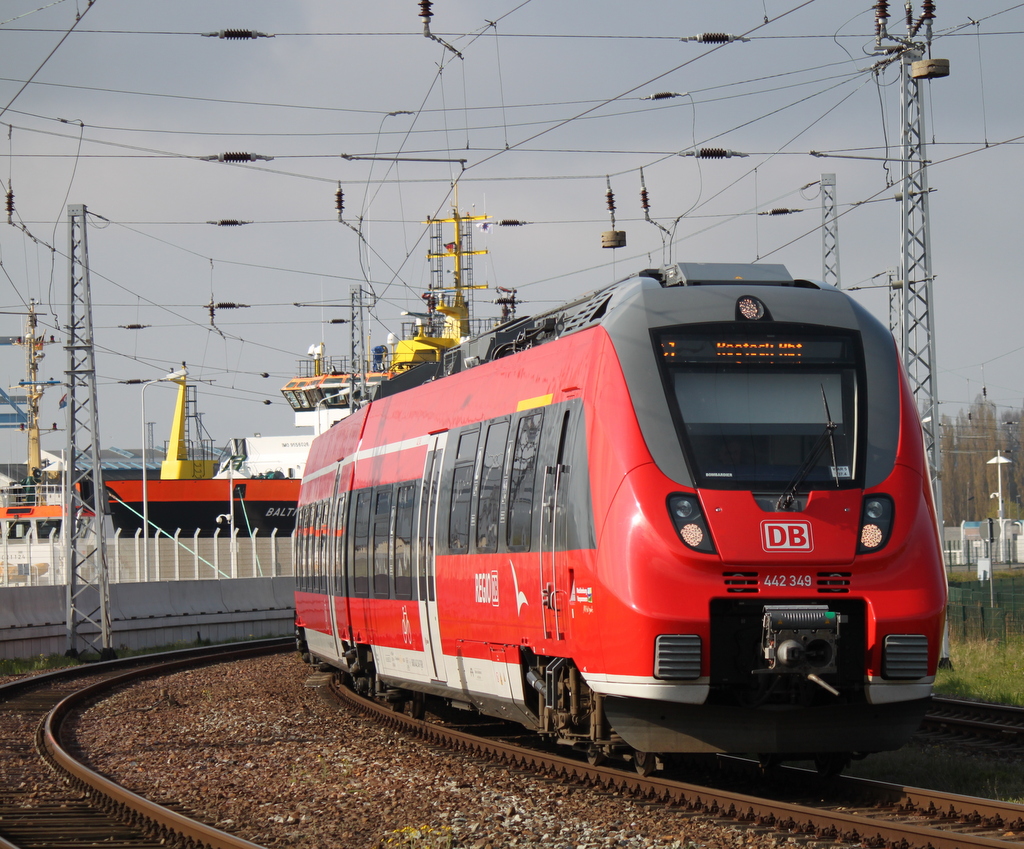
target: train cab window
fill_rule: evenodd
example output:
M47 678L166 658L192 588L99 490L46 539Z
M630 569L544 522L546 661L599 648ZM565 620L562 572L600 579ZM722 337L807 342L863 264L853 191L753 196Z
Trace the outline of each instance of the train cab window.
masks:
M376 494L373 525L373 592L375 597L386 598L389 594L389 551L391 535L391 516L392 490L390 486L376 490Z
M355 505L353 544L353 594L357 597L369 597L369 547L370 509L372 505L372 490L363 490L358 493Z
M661 334L658 345L669 397L675 407L680 437L694 470L698 486L713 489L783 490L807 465L802 487L848 487L857 485L857 434L859 345L855 335L831 328L827 334L813 328L774 323L755 330L708 326L695 330L675 330Z
M510 475L509 504L509 513L507 525L507 544L510 551L528 551L531 547L533 506L538 450L543 412L539 410L521 418L518 424Z
M401 599L413 599L412 556L412 541L415 495L414 484L405 484L398 488L394 542L395 597Z
M480 477L480 488L477 512L476 541L477 551L481 553L492 553L497 550L501 487L503 469L509 429L509 421L502 421L490 425L487 430Z

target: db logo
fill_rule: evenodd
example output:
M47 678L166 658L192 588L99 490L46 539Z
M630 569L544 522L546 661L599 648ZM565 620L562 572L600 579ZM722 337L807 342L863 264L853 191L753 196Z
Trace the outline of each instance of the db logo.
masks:
M813 548L810 524L808 522L798 521L781 522L775 521L762 521L761 526L763 547L766 551L783 550L798 550L809 551Z

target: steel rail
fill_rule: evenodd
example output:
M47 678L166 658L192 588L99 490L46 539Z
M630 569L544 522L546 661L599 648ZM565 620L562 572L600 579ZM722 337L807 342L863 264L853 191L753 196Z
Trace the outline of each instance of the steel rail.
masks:
M104 677L64 697L48 711L35 733L36 748L42 758L52 767L65 775L68 784L88 798L88 806L103 810L116 821L130 824L138 835L139 845L149 845L141 835L155 835L160 844L219 849L261 849L258 845L212 827L149 800L89 769L66 749L61 738L61 726L77 709L113 689L142 679L204 664L230 661L286 650L295 644L292 639L277 639L225 646L206 647L120 661L116 660L24 679L0 689L0 704L9 699L16 707L19 697L67 679L100 674ZM27 807L21 815L26 821L34 815L43 823L46 819L46 811L35 813ZM0 837L0 849L21 849L9 839ZM154 657L161 657L161 662L153 664Z
M966 700L948 697L932 696L931 705L922 727L927 730L943 730L994 738L1007 743L1020 743L1024 737L1024 707Z
M551 777L627 792L649 801L658 801L719 817L730 817L741 823L870 846L920 847L924 849L996 849L1022 845L1022 839L1002 839L952 828L986 828L1006 832L1024 829L1024 806L882 784L906 815L919 810L950 828L883 819L878 816L819 808L747 795L717 788L695 785L655 776L644 777L622 770L588 763L473 735L409 717L335 685L329 672L312 675L307 685L383 723L432 743L491 758L514 768L542 772Z

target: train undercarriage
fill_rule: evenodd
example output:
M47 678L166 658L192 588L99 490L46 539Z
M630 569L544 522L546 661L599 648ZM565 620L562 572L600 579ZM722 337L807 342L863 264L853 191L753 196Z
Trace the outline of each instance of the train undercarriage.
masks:
M639 773L647 775L682 754L747 753L758 758L765 769L783 761L813 761L821 775L839 774L853 758L903 745L921 722L927 699L870 706L860 692L847 697L808 678L807 670L771 675L748 675L744 685L724 680L712 686L705 704L689 704L604 695L591 688L571 658L535 656L527 650L522 651L523 704L514 705L427 683L398 680L378 673L371 645L346 645L343 657L333 663L311 656L300 631L297 646L307 660L342 675L345 683L359 694L388 701L394 709L422 719L430 706L460 709L515 722L557 744L580 751L593 765L610 758L630 761ZM838 673L826 676L839 685Z

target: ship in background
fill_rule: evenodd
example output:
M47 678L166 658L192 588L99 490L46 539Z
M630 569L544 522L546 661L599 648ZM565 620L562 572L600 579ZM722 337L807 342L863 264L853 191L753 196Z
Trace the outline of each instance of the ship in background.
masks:
M323 342L310 347L308 358L299 362L296 375L280 390L294 412L295 426L307 432L293 435L231 439L225 450L215 450L198 411L196 388L184 374L170 381L178 384L178 395L168 445L157 476L153 463L134 453L112 449L124 462L103 462L113 528L124 537L141 533L148 513L149 536L248 536L290 535L294 529L300 481L313 438L369 401L427 381L457 366L444 355L465 340L515 316L515 290L501 290L502 320L474 318L466 292L487 287L473 285L472 257L487 253L472 247L473 226L487 223L489 216L463 215L458 210L457 186L451 218L431 220L429 258L432 280L421 313L408 313L398 336L364 354L361 290L353 290L352 357L327 357ZM44 388L59 381L39 381L38 366L45 341L37 332L32 307L25 336L9 342L27 346L30 379L19 384L27 389L27 414L23 429L28 430L29 458L27 477L4 489L0 515L0 548L9 570L25 579L37 559L24 546L9 548L8 542L55 544L63 515L60 479L61 457L39 450L39 402ZM444 261L452 265L452 285L445 286ZM452 225L452 239L445 240L443 225Z
M351 354L349 358L325 356L323 342L310 347L308 360L300 361L297 375L281 390L294 412L296 427L311 427L317 435L369 402L426 382L457 367L445 354L469 337L479 335L515 317L516 290L500 289L495 303L501 305L502 318L474 318L472 301L465 296L470 291L489 287L473 283L472 257L488 253L473 248L473 226L489 227L490 216L461 214L458 207L458 184L454 185L452 216L442 219L429 219L430 240L427 258L430 264L431 283L423 298L425 311L402 313L410 319L402 324L400 336L389 335L386 345L375 345L368 358L363 353L363 311L361 287L352 288L351 317ZM445 260L451 261L451 285L445 285ZM443 225L452 225L452 237L446 241ZM352 363L363 364L364 368L352 368Z
M299 486L313 435L231 438L225 451L215 451L197 410L196 388L183 373L169 381L178 384L178 393L167 450L156 479L104 479L110 498L110 513L114 528L124 536L141 530L148 514L151 535L209 536L235 534L242 537L292 534Z

